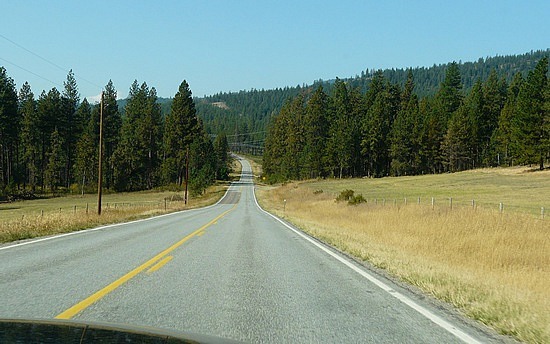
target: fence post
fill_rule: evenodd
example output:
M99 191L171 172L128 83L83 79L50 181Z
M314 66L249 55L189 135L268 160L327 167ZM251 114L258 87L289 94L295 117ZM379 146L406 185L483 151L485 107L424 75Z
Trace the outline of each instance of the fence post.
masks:
M422 203L421 202L421 198L419 196L418 198L418 204Z
M453 207L453 200L451 196L450 198L450 207L451 211Z
M41 210L41 217L43 217L44 212L45 211Z
M88 202L87 204L86 202L86 214L88 214L89 206Z
M407 199L405 196L404 201L404 205L407 205Z
M471 205L472 203L472 208L475 209L475 200L472 199Z
M499 203L499 212L502 213L503 213L503 203L501 203L503 202Z
M76 211L77 207L78 206L74 205L74 212L76 215Z
M167 208L167 202L165 197L164 202L164 209L166 212Z
M434 209L434 197L432 197L431 200L431 205L433 211Z

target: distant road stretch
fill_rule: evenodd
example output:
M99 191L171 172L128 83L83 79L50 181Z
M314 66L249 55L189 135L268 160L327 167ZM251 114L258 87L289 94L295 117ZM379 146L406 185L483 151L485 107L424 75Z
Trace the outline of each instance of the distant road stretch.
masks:
M251 169L247 161L241 160L243 167L242 179L230 187L225 197L217 205L119 225L108 226L68 235L0 246L0 318L54 318L140 325L215 336L248 342L331 343L450 343L500 342L498 337L473 325L453 312L445 312L423 297L415 295L288 226L260 209L255 200Z

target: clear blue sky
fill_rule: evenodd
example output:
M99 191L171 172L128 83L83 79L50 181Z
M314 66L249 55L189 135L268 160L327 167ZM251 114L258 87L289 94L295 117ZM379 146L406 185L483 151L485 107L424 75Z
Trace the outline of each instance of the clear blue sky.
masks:
M195 96L253 88L266 89L310 83L317 79L353 76L366 69L430 66L455 60L473 61L486 56L517 54L550 47L550 0L534 1L427 1L301 1L297 0L259 1L230 0L218 1L4 1L1 6L0 35L0 65L5 66L18 88L27 80L36 95L63 84L69 68L74 71L82 98L99 94L102 88L111 78L120 96L125 97L134 78L156 88L159 96L172 97L183 79L187 79ZM18 46L23 47L61 67L57 68Z

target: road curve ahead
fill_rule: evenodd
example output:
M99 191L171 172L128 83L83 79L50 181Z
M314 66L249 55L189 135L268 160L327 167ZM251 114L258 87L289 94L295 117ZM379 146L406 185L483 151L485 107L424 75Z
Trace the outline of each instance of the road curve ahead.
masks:
M432 343L497 342L502 339L469 323L455 314L443 311L428 300L413 294L294 230L260 209L255 200L250 164L242 159L243 173L240 181L232 184L226 195L217 205L120 225L109 226L68 235L0 247L0 318L54 318L132 324L210 335L247 342L330 343Z

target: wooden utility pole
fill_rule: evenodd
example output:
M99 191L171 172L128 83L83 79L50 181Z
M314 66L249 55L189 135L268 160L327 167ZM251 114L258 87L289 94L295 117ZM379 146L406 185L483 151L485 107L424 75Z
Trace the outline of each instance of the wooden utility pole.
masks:
M99 147L98 170L98 215L101 215L102 205L102 167L103 145L103 101L104 97L102 91L101 95L100 108L99 135Z
M184 204L187 205L188 201L188 188L189 170L189 147L187 147L186 152L186 163L185 182L185 189Z

